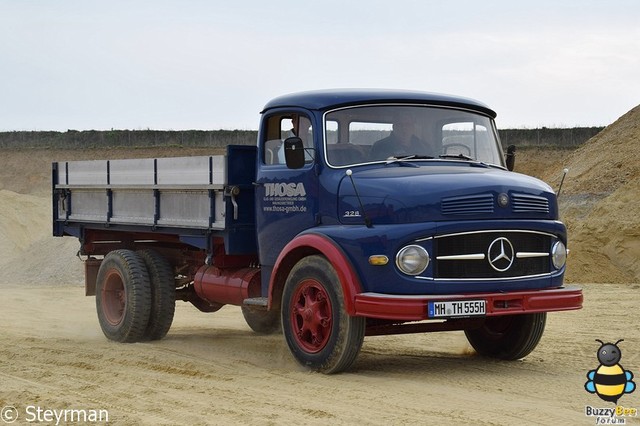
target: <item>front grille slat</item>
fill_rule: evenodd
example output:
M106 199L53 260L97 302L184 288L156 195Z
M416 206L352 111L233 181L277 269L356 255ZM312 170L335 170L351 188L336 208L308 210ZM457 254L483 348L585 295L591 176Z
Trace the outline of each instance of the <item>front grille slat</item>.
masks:
M480 214L489 214L494 212L494 197L490 194L481 194L481 195L458 197L443 198L441 201L441 210L443 215L457 215Z
M549 214L549 202L546 198L542 197L525 194L513 194L512 197L513 209L514 213L542 213Z
M551 270L550 256L534 256L528 255L517 257L517 253L550 253L550 249L555 237L549 234L527 231L486 231L435 237L434 242L435 263L434 268L434 279L500 279L549 274ZM505 243L507 254L513 258L513 263L505 271L499 271L491 266L489 248L494 241L503 238L507 239L513 248L513 252L509 252L509 244ZM505 266L503 261L502 265L497 265L499 270ZM497 257L494 252L493 257Z

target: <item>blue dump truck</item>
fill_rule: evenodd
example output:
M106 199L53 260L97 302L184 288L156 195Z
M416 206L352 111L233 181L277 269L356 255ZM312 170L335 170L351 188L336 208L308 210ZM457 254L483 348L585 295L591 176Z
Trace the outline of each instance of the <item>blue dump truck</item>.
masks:
M325 373L343 372L353 364L367 335L463 330L472 347L482 356L511 360L525 357L538 345L544 330L547 312L582 308L582 289L563 285L567 252L567 236L553 190L540 180L513 172L515 149L502 150L494 123L495 111L471 99L412 91L358 90L325 90L284 95L267 103L262 113L256 146L227 146L226 155L189 157L57 162L53 164L53 235L78 237L85 266L85 294L95 296L99 324L108 339L121 342L149 341L164 338L172 323L176 300L188 301L203 312L213 312L228 304L240 306L249 328L260 334L282 332L293 357L307 368Z

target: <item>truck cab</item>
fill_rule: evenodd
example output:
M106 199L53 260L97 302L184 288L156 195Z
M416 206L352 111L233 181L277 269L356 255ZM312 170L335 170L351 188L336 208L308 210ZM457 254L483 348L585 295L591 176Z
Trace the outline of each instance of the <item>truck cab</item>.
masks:
M463 330L474 349L482 355L504 359L521 359L533 350L543 335L547 312L578 309L583 305L581 289L562 285L567 255L567 232L559 217L555 192L541 180L513 172L507 165L494 122L495 112L481 102L459 97L411 91L363 90L327 90L284 95L265 104L259 129L257 148L230 147L225 159L208 160L210 177L214 174L213 164L223 164L222 180L182 189L199 192L204 217L217 218L196 230L162 225L164 202L158 201L152 209L156 224L149 230L116 223L108 237L85 221L54 211L54 234L79 236L93 269L87 272L88 288L96 294L98 314L108 338L125 341L138 340L107 333L126 317L128 309L112 293L134 296L132 279L119 265L139 256L145 261L150 290L139 290L153 299L158 286L204 311L214 311L224 304L238 304L252 330L265 334L281 329L295 360L314 370L330 373L346 370L355 360L366 335ZM115 237L127 241L128 252L119 251L115 263L107 250L96 250L96 240ZM61 185L54 171L54 209L71 195L69 186ZM178 188L154 183L147 188L160 194ZM167 271L164 278L151 277L159 264ZM190 198L181 198L183 212L189 212ZM150 323L161 313L140 313Z
M280 267L299 262L311 252L329 260L329 265L345 275L341 280L347 314L364 318L378 332L396 332L402 327L389 325L400 320L418 321L442 317L449 326L473 323L467 334L477 350L512 358L523 356L522 348L485 349L489 323L532 323L528 327L542 329L546 310L579 308L582 294L576 289L563 287L567 239L565 226L558 220L558 208L554 191L542 181L507 170L494 121L496 113L480 102L461 98L414 92L382 91L324 91L295 94L275 99L266 105L259 134L256 203L256 223L264 289L272 307L279 308L288 275L279 272ZM290 341L290 346L314 347L322 328ZM287 165L287 142L297 142L299 156L305 157L294 169ZM308 290L328 300L330 295L308 283ZM304 323L303 315L294 314L289 323ZM475 317L482 317L486 326L477 328ZM317 249L318 245L327 247L332 255ZM307 303L301 295L297 300L299 307ZM425 329L436 325L425 323Z

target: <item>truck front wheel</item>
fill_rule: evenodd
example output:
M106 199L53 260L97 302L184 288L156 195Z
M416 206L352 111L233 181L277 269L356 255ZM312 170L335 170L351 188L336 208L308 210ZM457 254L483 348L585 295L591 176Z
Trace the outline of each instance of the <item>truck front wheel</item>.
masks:
M465 334L472 347L481 355L506 360L513 360L523 358L533 351L538 344L543 334L546 322L546 313L541 313L488 317L480 328L465 330Z
M130 250L115 250L106 255L99 269L96 284L96 305L99 322L103 332L108 339L120 342L136 342L142 339L146 331L149 320L151 297L150 279L144 262L138 254Z
M291 352L299 363L314 370L328 374L341 372L349 368L356 358L362 346L365 330L365 318L348 316L344 306L344 295L337 275L331 264L323 256L313 255L302 259L293 267L284 287L282 305L282 325L285 338Z

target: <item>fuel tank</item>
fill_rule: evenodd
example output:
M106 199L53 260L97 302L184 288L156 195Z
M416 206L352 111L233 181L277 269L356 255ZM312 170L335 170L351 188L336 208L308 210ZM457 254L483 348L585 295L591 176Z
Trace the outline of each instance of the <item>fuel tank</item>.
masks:
M237 305L241 305L246 298L257 297L260 295L261 276L260 269L247 267L243 268L228 268L222 269L215 266L204 265L197 272L194 278L194 288L196 293L199 297L212 303Z

